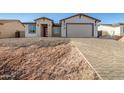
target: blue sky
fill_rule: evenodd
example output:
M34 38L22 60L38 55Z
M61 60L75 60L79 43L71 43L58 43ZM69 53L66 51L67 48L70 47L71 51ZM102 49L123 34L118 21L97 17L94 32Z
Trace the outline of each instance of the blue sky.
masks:
M18 19L22 21L23 22L33 22L34 19L41 17L46 17L50 18L54 20L54 22L57 22L55 23L59 22L59 20L73 15L76 13L0 13L0 19ZM114 23L123 22L124 24L124 13L85 13L88 15L96 18L101 20L102 22L100 23L108 23L106 24L110 23Z

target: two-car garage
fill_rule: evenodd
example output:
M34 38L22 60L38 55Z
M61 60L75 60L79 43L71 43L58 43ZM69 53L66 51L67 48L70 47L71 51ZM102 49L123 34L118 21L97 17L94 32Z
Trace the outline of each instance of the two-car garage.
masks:
M87 23L69 23L68 22L67 27L66 33L67 37L71 38L72 37L80 37L78 38L85 37L92 37L94 35L93 30L94 32L93 28L94 30L93 25L94 24L89 23L85 24Z
M76 38L80 38L89 37L87 38L92 37L97 37L97 23L101 21L97 19L86 15L84 14L78 14L73 16L60 20L62 21L60 21L61 23L61 36L63 37Z

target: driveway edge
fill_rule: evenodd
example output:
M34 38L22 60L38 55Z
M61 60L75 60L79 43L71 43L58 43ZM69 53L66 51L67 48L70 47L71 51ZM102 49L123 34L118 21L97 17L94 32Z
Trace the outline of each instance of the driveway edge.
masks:
M79 52L84 58L90 67L93 69L100 79L100 80L104 80L103 79L100 75L90 63L83 54L73 43L72 41L72 43L75 47L77 50L78 52L79 50Z

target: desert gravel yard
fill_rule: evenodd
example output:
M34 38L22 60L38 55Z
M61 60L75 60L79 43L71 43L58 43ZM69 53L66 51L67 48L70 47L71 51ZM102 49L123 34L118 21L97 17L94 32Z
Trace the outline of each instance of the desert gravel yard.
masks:
M124 43L118 41L106 39L102 39L88 38L73 38L72 40L73 42L80 50L85 56L87 59L92 65L100 75L103 79L115 80L119 80L123 79L124 81Z
M78 48L73 45L70 40L71 39L57 38L13 38L9 39L0 39L0 79L4 79L6 80L10 79L19 80L63 80L96 80L101 79L94 69L93 68L87 61L83 55L78 49Z

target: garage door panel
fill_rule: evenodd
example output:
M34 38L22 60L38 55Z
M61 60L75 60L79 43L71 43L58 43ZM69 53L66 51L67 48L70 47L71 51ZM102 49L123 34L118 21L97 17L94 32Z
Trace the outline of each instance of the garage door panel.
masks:
M92 24L67 24L67 37L92 37Z

